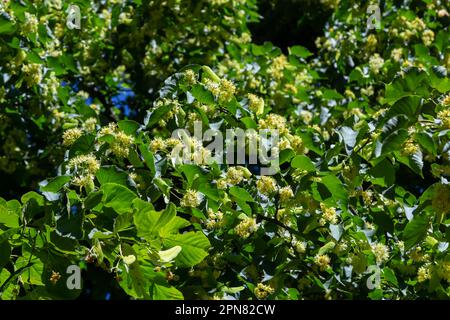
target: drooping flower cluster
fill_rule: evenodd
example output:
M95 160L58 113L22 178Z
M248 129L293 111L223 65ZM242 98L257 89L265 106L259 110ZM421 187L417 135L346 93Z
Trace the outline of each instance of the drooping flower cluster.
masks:
M238 236L244 239L249 237L252 233L256 231L258 227L255 218L247 217L246 217L235 227L235 231Z
M201 197L199 192L195 190L189 189L188 189L183 197L180 202L180 205L183 207L188 207L195 208L199 206L200 205Z
M266 285L262 283L258 283L256 287L255 288L254 293L257 298L261 300L266 298L271 294L273 294L275 290L269 285Z
M100 137L108 135L112 137L112 141L109 144L109 151L119 158L124 158L129 155L130 149L133 145L134 141L133 137L124 133L124 132L120 130L116 124L110 123L109 125L102 128L99 132Z
M72 158L68 163L68 168L73 171L72 183L77 186L81 188L87 188L92 189L94 185L93 184L96 172L100 169L100 163L93 154L88 154L86 155L82 155Z
M261 176L261 178L257 181L256 186L259 192L264 195L270 195L274 193L277 189L277 184L275 179L269 176Z

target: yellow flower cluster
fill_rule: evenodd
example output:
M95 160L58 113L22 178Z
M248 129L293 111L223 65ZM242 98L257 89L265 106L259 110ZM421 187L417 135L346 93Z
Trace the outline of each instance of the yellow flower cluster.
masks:
M259 119L258 124L260 129L265 129L278 130L281 136L282 135L287 134L289 131L287 127L286 126L287 119L284 117L273 113L268 115L263 119Z
M175 117L175 116L180 114L180 115L184 116L184 112L179 101L176 99L172 99L165 98L158 100L155 104L155 108L165 107L170 105L171 107L169 111L163 115L162 119L158 122L159 126L164 127L167 123L170 120Z
M206 221L206 226L208 229L212 229L217 228L221 226L223 222L223 213L220 211L215 212L211 209L209 207L208 212L208 218Z
M373 52L375 50L378 43L378 41L375 35L374 34L370 34L367 38L367 40L366 47L368 52Z
M312 121L313 117L313 116L312 112L306 110L302 110L300 113L300 116L305 123L308 124Z
M200 204L200 193L197 191L190 189L188 189L182 199L180 203L181 206L184 207L190 207L195 208L199 206Z
M431 276L429 267L425 266L423 266L419 268L417 274L417 278L418 282L423 282L427 280L431 279Z
M341 0L320 0L320 3L326 7L326 8L330 9L334 9L339 5L340 1Z
M450 109L446 109L439 112L438 111L437 117L441 122L443 127L446 129L450 129ZM445 104L443 105L450 106L450 95L448 95L444 100ZM446 100L448 101L445 101Z
M401 16L400 20L405 30L399 34L400 38L401 38L406 41L408 41L413 37L418 35L424 31L426 27L426 25L424 21L418 17L417 17L411 21L406 18L407 17Z
M96 130L97 120L97 119L92 117L85 120L85 122L83 124L84 129L88 132L94 132Z
M194 85L197 81L197 77L194 71L190 69L188 70L186 70L183 75L183 78L186 84L190 85Z
M73 184L80 187L93 187L93 181L96 173L100 168L100 162L96 159L94 155L90 154L85 155L81 155L74 158L69 161L68 166L71 169L75 170L76 174L73 178L72 181Z
M322 211L322 218L326 221L332 224L337 224L338 220L338 215L337 217L336 209L332 207L328 207L324 204L322 203L321 202L320 207Z
M280 199L281 203L286 203L294 197L294 194L292 188L289 186L288 186L281 188L279 191Z
M100 162L96 159L94 155L90 154L86 155L81 155L74 158L69 161L69 167L78 170L81 168L86 170L87 172L91 174L95 174L98 170L100 167Z
M420 147L416 144L412 138L410 138L403 144L403 148L401 152L403 156L410 156L420 151Z
M442 105L445 106L450 106L450 94L446 95L442 100ZM447 115L448 117L448 114Z
M329 256L325 254L319 255L319 254L314 257L314 263L318 266L319 266L321 270L325 270L330 267L330 264L331 260Z
M425 46L429 46L433 43L435 36L434 32L431 30L428 29L424 31L422 35L422 41L424 42Z
M437 270L439 277L445 280L450 284L450 261L444 261L440 263L439 262Z
M441 184L437 184L435 188L434 193L432 200L432 206L435 211L439 213L449 213L450 211L450 187L449 185Z
M254 218L247 217L241 221L235 228L235 231L237 235L243 238L248 238L251 234L252 233L256 231L257 229L256 219Z
M254 293L257 298L261 300L262 299L264 299L269 295L273 293L274 293L274 289L269 285L265 285L262 283L258 283L255 289L254 288Z
M370 206L372 202L373 193L369 190L365 190L367 191L362 191L361 194L362 197L364 202L367 206Z
M409 253L409 257L415 262L425 262L429 260L429 255L427 254L423 254L422 249L420 246L418 246Z
M377 53L374 54L374 55L370 57L369 64L370 69L374 74L378 74L383 66L384 64L384 59Z
M128 156L130 148L134 142L134 138L131 136L126 134L119 129L115 123L111 123L107 126L102 128L99 133L100 136L108 135L112 135L114 139L110 146L109 150L118 157L123 158Z
M295 241L293 244L295 249L297 253L302 254L306 252L306 246L307 248L306 242L302 241Z
M42 74L42 66L39 64L32 63L30 64L26 64L22 65L22 71L24 74L24 78L26 82L28 87L32 87L34 85L39 84L42 80L43 75Z
M67 129L63 134L63 146L68 147L70 147L76 140L82 136L82 130L78 128Z
M246 168L241 166L236 166L234 167L229 167L226 174L225 178L218 179L217 183L220 188L221 189L222 189L226 188L227 184L236 185L240 183L245 179L249 179L252 175L250 171Z
M248 94L248 106L250 110L258 116L264 113L264 99L261 98L253 94Z
M23 25L22 26L21 31L23 35L27 35L30 33L36 33L38 29L39 22L36 16L27 12L25 12L25 21Z
M114 142L110 145L110 149L114 155L115 154L118 157L127 157L129 153L129 150L134 141L133 137L126 134L121 131L120 131L116 133Z
M278 146L279 150L291 149L295 151L298 154L305 154L309 152L309 151L304 145L303 141L299 136L295 136L288 133L283 137L280 140Z
M233 97L236 91L236 88L234 84L230 81L226 79L222 79L218 82L215 82L211 80L207 79L205 82L205 84L208 90L215 96L216 96L219 102L229 102Z
M153 153L155 153L159 151L164 151L166 148L166 144L165 140L159 137L155 138L150 142L150 148Z
M377 243L372 245L372 251L375 256L377 264L381 264L383 262L388 260L389 258L389 250L387 246L381 243Z
M403 49L401 48L395 48L397 49L393 49L391 53L391 57L394 61L398 62L402 59L403 53Z
M264 195L269 195L273 193L277 190L277 184L275 179L271 177L267 176L261 176L261 178L257 181L256 186L259 192Z
M278 80L282 78L283 76L283 71L287 65L288 61L286 56L284 55L280 55L273 60L272 63L266 72L274 78Z

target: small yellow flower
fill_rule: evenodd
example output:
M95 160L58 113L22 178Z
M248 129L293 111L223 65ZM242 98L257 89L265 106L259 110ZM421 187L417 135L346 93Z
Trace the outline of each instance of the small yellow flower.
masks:
M332 224L337 224L338 220L336 209L332 207L327 207L325 204L321 203L320 205L322 212L322 216L325 221L327 221Z
M424 42L425 46L429 46L433 43L435 35L433 31L428 29L424 31L422 35L422 41Z
M247 217L239 223L235 228L235 231L238 236L242 238L248 238L251 234L252 233L256 231L257 229L256 219L248 217Z
M417 274L417 278L418 282L423 282L427 280L431 279L430 269L428 267L424 266L423 266L419 268Z
M52 271L52 273L50 277L50 283L51 281L53 285L57 285L55 284L60 280L61 276L59 272Z
M446 109L439 112L438 111L437 117L441 122L443 127L446 129L450 129L450 109ZM450 95L449 95L443 99L442 104L445 106L450 106Z
M286 203L287 202L294 197L294 194L291 187L289 186L288 186L281 188L279 191L280 199L282 203Z
M166 146L166 142L161 138L158 137L154 139L150 142L150 148L153 153L157 153L156 152L165 150ZM177 141L179 141L178 139Z
M388 247L381 243L377 243L373 245L372 246L372 251L374 254L375 255L377 264L381 264L383 262L388 260L389 258L389 251Z
M266 176L263 176L258 180L256 185L259 192L264 195L269 195L273 193L277 190L277 184L274 178Z
M191 189L188 189L182 199L180 203L181 206L184 207L190 207L195 208L199 206L200 204L200 196L199 192L196 191Z
M369 65L369 66L371 70L374 74L378 74L383 66L384 64L384 59L377 53L375 53L371 58L370 56Z
M226 175L226 182L232 185L236 185L240 183L244 178L243 172L237 168L235 167L230 167L227 172Z
M323 255L316 255L314 258L314 263L319 266L321 270L325 270L330 267L330 264L331 260L329 256L325 254Z
M401 48L395 48L397 49L393 49L391 53L391 57L394 61L399 62L401 59L403 55L403 49Z
M269 285L265 285L262 283L258 283L254 291L254 293L257 298L261 300L266 298L269 295L274 293L274 289Z
M96 128L97 120L96 118L90 117L92 118L88 118L84 123L84 127L87 132L94 132Z
M76 128L66 130L63 134L63 146L68 147L69 147L74 144L76 140L82 136L82 132L80 129Z
M253 112L258 116L264 113L264 100L253 94L248 94L248 98L249 102L248 105L250 110Z
M113 142L111 143L110 148L111 152L118 157L119 157L123 158L128 156L131 145L134 143L134 138L131 136L126 134L121 131L119 131L115 134L115 138Z
M403 145L403 148L401 152L403 156L410 156L420 151L420 147L415 143L413 139L409 138Z

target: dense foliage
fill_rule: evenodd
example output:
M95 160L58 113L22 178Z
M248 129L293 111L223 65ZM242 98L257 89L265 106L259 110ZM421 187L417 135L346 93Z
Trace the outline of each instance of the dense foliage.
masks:
M438 0L380 1L381 28L367 30L367 7L377 2L348 0L288 1L291 9L297 3L313 10L304 19L328 19L312 49L297 44L281 49L269 42L254 44L250 29L259 23L258 5L270 7L270 1L243 0L71 1L82 9L82 29L68 29L65 22L68 4L59 0L27 1L0 1L0 180L0 299L74 299L81 295L101 299L104 292L137 299L444 299L450 298L450 215L450 88L449 3ZM225 132L230 128L279 130L280 140L272 152L280 157L275 175L261 175L261 165L208 163L208 144L194 138L194 122ZM175 162L172 151L182 142L171 134L177 129L187 129L194 155L190 164ZM67 268L74 265L83 269L83 288L70 291L66 286ZM381 279L371 287L374 271Z

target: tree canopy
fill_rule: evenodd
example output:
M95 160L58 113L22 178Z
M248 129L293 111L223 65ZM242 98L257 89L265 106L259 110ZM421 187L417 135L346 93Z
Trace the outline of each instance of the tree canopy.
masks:
M306 1L226 0L136 0L116 1L7 0L0 2L0 261L0 299L74 299L82 297L102 299L107 291L115 298L154 299L446 299L450 298L450 215L450 88L449 3L441 0L371 1L337 0ZM252 131L275 130L280 134L276 145L268 147L276 159L274 175L262 174L263 163L211 163L208 142L197 139L194 130L197 125L222 133L239 128L247 133L244 151L249 156ZM81 29L67 27L68 6L77 4L81 13ZM187 141L194 154L189 164L176 161L174 151ZM82 269L82 287L73 289L67 286L70 265ZM368 8L380 9L379 25L373 29L368 25L373 13ZM173 133L182 128L187 136L178 139Z

